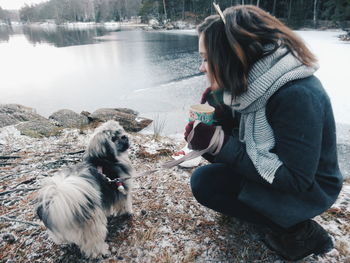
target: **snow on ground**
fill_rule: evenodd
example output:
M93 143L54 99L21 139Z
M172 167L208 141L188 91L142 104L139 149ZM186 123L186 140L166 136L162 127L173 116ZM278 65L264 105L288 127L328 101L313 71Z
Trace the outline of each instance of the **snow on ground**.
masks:
M16 158L1 161L0 172L1 181L0 198L0 262L138 262L142 263L153 262L252 262L281 263L285 262L263 245L261 238L254 227L214 212L198 204L192 195L189 186L189 180L192 170L176 167L168 170L160 169L160 164L167 160L173 152L183 147L183 141L174 137L159 137L156 141L152 135L130 134L132 145L128 152L138 174L147 170L159 169L149 176L135 179L133 194L134 214L132 218L110 218L107 240L111 251L111 257L95 259L87 259L82 256L76 246L68 245L56 245L49 239L44 226L38 219L34 212L36 192L40 184L40 180L51 175L64 166L73 165L81 160L82 152L92 132L88 130L65 130L61 136L37 139L20 135L12 126L0 129L0 156L11 156ZM316 218L331 234L335 242L335 248L325 256L310 256L299 262L339 263L349 261L350 227L350 185L347 181L336 204L326 212Z
M336 122L350 124L350 105L347 100L350 96L349 74L350 64L350 43L342 41L337 37L345 32L341 31L296 31L306 42L308 46L318 59L320 67L315 75L319 78L330 96L336 120Z

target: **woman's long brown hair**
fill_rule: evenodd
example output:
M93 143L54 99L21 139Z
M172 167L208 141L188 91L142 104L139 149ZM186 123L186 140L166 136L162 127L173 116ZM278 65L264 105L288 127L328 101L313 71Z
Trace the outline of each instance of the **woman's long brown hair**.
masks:
M259 8L254 6L247 5L243 6L236 6L228 8L223 12L227 23L225 25L218 15L208 16L197 28L198 34L203 36L208 58L209 74L209 78L215 79L220 87L230 91L233 97L241 95L247 90L247 79L249 70L254 63L263 57L272 53L281 46L287 47L297 59L307 66L311 66L315 64L317 60L304 43L295 33L276 18ZM263 47L268 44L272 44L275 48L266 52Z

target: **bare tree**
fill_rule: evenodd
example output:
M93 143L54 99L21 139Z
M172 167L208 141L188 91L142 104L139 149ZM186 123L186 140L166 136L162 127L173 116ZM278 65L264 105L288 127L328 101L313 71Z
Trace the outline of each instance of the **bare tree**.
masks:
M314 27L316 27L317 23L317 2L319 1L315 0L314 0L313 13L313 19Z
M288 13L287 18L289 21L291 17L292 5L292 0L289 0L288 12L287 15Z
M276 0L274 0L273 3L273 9L272 14L275 15L276 9Z
M165 0L163 0L163 4L164 10L165 20L167 20L167 13L166 8L166 4Z

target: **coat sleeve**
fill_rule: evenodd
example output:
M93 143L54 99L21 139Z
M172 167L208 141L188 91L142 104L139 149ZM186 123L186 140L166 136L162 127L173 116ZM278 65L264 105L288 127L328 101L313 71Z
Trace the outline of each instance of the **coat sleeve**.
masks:
M323 118L324 114L322 105L318 97L306 87L299 85L292 85L276 93L268 102L266 113L268 121L274 133L275 141L275 146L272 150L283 163L276 172L274 181L271 185L263 179L258 173L250 159L245 149L245 145L235 137L231 137L222 150L216 157L214 161L227 163L236 171L244 175L247 180L252 180L283 191L295 193L304 192L308 190L313 184L319 161L321 149Z

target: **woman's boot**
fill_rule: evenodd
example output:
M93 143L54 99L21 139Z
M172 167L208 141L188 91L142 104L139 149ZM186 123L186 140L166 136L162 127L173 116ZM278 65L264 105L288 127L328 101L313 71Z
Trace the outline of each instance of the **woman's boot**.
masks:
M317 254L315 255L323 254L329 252L333 248L333 244L332 240L326 231L316 222L312 220L307 220L298 224L289 229L284 232L276 231L270 231L266 234L264 242L270 249L274 251L278 254L283 258L287 260L298 260L312 254Z

